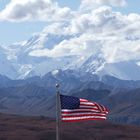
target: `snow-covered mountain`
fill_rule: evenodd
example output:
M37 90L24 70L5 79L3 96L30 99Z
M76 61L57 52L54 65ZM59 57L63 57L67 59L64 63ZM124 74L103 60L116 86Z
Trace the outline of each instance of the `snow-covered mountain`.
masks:
M89 57L83 64L80 69L82 71L88 72L90 73L99 75L101 77L105 75L108 75L119 78L119 79L128 80L140 80L140 74L139 76L140 71L140 67L137 63L137 61L123 61L111 63L106 62L105 59L100 56L101 55L96 56L92 55L94 56Z
M130 80L139 80L140 78L139 74L140 72L140 66L137 65L137 61L131 61L113 62L109 63L104 57L104 56L100 50L95 47L94 51L94 53L92 49L90 53L84 53L81 55L77 53L78 54L73 54L66 53L68 48L63 49L66 51L65 53L68 55L57 56L54 52L53 57L48 54L46 56L46 52L48 53L48 52L52 53L54 48L58 46L63 44L65 42L77 37L78 36L77 34L73 35L69 34L70 35L65 35L64 33L60 34L50 33L44 31L44 32L32 36L29 40L22 42L16 43L12 45L8 46L1 46L0 49L0 67L1 65L0 74L4 75L12 79L22 79L34 76L42 76L49 72L54 71L58 69L66 70L70 69L82 72L87 72L93 74L98 74L99 76L108 75L114 76L121 79ZM89 41L89 42L97 47L98 43ZM57 51L61 54L60 50ZM69 46L67 47L70 47L70 43ZM75 48L76 50L76 45Z
M70 35L58 34L43 32L32 36L29 40L22 42L16 43L12 45L8 46L4 46L0 47L0 66L4 67L0 70L0 74L5 75L13 79L21 79L38 75L38 76L42 76L51 71L58 69L65 69L63 70L70 69L75 69L79 68L84 61L86 57L84 56L82 57L78 55L73 55L59 56L53 57L45 56L43 55L39 56L40 54L36 53L36 56L31 54L37 51L51 50L57 45L63 42L63 41L71 39L71 38L75 36ZM43 52L40 53L42 54Z
M140 80L140 74L139 76L140 71L140 67L137 63L137 61L123 61L111 63L107 63L100 55L98 56L92 56L88 58L90 59L87 59L80 69L90 73L99 75L101 77L105 75L109 75L115 77L116 77L123 80Z
M17 77L17 73L15 68L8 59L5 53L7 52L1 47L0 48L0 73L1 75L5 75L9 77L10 78L12 78Z
M103 68L103 69L98 72L99 75L110 75L116 77L120 79L131 80L140 80L140 68L136 63L135 61L122 61L124 62L112 63L106 63Z
M67 69L68 65L71 65L71 61L72 62L78 57L76 56L72 56L58 57L54 58L43 56L44 57L39 57L31 56L30 53L35 50L43 48L50 49L54 47L54 45L60 42L64 39L63 34L62 36L58 36L54 35L55 36L45 35L34 35L32 38L25 42L17 43L7 47L0 47L0 66L4 66L0 69L0 74L5 75L13 79L16 79L29 77L37 75L42 76L46 74L47 72L52 71L56 69L64 68ZM69 38L71 37L66 37Z

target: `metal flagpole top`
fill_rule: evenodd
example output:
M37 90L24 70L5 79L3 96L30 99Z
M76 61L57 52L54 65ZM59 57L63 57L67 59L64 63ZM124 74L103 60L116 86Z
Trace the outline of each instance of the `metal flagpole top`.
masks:
M61 86L57 83L56 86L57 89Z

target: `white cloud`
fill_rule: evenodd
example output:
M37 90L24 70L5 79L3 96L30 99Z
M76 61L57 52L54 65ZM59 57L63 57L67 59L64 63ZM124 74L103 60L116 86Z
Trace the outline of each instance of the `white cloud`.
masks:
M121 13L117 12L113 12L111 8L111 7L106 6L102 6L94 10L91 10L89 14L85 13L79 15L75 18L72 21L72 28L73 32L77 32L79 33L84 32L88 32L93 33L97 32L102 33L100 32L105 32L105 30L110 32L110 30L119 29L123 27L127 24L128 21L125 20L123 15Z
M55 1L46 0L42 0L38 2L37 0L26 0L22 1L16 0L12 0L10 4L1 13L5 19L12 20L31 20L35 19L44 20L50 20L57 21L46 27L40 34L37 43L29 48L33 48L28 52L30 56L34 56L39 57L43 56L52 57L56 57L71 56L75 55L80 56L89 56L94 55L98 56L99 54L108 62L113 62L133 60L140 60L140 28L140 15L132 13L128 15L125 15L119 12L114 12L111 7L101 5L108 4L114 6L122 6L126 4L125 0L83 0L81 6L87 7L87 5L92 6L96 6L87 11L79 11L79 8L77 11L73 12L68 8L60 8ZM63 22L66 18L70 18L70 20ZM48 43L51 45L47 48ZM71 17L71 13L75 14ZM51 42L58 42L56 44Z
M56 57L71 56L75 55L80 56L88 56L93 54L98 51L98 50L101 46L100 42L97 41L92 38L94 36L89 35L85 34L87 35L82 34L84 35L79 36L81 37L76 37L69 40L64 40L57 45L52 49L45 49L35 50L31 52L30 53L31 56L36 56L40 57L41 56Z
M77 14L77 17L73 17L73 19L65 25L61 23L57 24L53 24L44 30L44 32L49 33L53 35L57 34L61 36L62 34L65 38L61 41L51 49L47 49L35 50L30 52L30 55L41 57L39 56L58 57L69 56L73 55L84 56L97 55L95 56L101 55L106 61L107 62L114 62L134 60L140 60L140 28L139 30L140 24L140 15L138 14L134 14L124 15L119 12L113 12L111 8L106 6L102 6L89 12L90 13L85 13ZM71 38L67 39L67 35L73 35Z
M114 39L116 40L111 40L107 42L105 42L104 46L102 50L102 51L104 55L105 60L109 63L115 62L126 61L136 61L140 59L140 44L139 46L140 40L134 41L128 40L121 38L117 37L119 38Z
M97 7L96 8L100 5L106 5L104 4L115 6L122 6L126 4L125 0L82 0L81 3L80 7L79 7L81 11L73 11L68 7L60 7L58 3L54 0L11 0L1 12L0 10L0 20L4 20L17 22L26 21L36 20L47 21L65 21L69 19L74 17L78 12L82 12L86 9L93 9L93 7Z
M105 6L109 5L107 6L118 7L122 7L126 5L126 1L124 0L82 0L81 3L80 8L79 6L79 11L80 13L89 12L94 9L98 8L100 6L104 6L107 5Z
M101 5L107 5L105 4L109 5L107 4L114 6L123 6L127 3L126 2L125 0L83 0L83 3L90 4L91 3L95 3Z
M71 15L72 14L70 8L66 7L60 8L58 4L58 3L53 0L11 0L11 2L7 5L5 9L3 9L0 13L0 20L17 21L17 22L20 21L35 20L50 21L54 20L52 21L64 20L68 19Z

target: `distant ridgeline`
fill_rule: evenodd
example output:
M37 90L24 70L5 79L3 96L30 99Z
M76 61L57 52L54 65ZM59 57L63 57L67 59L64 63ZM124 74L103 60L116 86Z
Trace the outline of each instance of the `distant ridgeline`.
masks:
M104 105L108 107L110 111L109 120L116 122L123 123L129 123L136 124L140 125L140 96L140 81L133 81L121 80L111 76L106 75L99 78L97 75L93 75L89 73L80 74L75 72L71 70L65 71L59 71L59 73L55 74L51 72L47 73L44 77L37 77L39 76L29 78L22 80L12 80L4 76L0 75L0 113L7 113L23 115L55 117L55 95L56 91L55 86L55 82L60 84L61 93L65 95L70 95L81 98L87 99L91 101L95 101Z

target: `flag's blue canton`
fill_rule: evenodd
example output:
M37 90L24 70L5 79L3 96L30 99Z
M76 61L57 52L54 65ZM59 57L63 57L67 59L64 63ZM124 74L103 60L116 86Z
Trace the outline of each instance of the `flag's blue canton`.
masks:
M61 109L78 109L80 105L80 101L79 98L75 97L68 96L62 95L60 95L61 105Z

